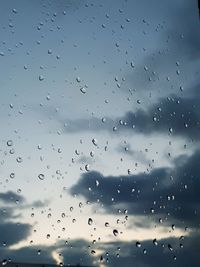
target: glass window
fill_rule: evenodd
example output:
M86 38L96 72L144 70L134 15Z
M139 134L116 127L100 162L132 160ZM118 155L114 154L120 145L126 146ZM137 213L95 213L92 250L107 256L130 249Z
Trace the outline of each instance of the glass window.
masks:
M2 0L0 10L0 164L0 258L2 265L23 267L30 266L46 266L57 265L61 266L138 267L200 266L200 193L199 163L200 155L200 96L199 92L200 46L200 26L198 1L174 0L165 1L155 0L56 0Z

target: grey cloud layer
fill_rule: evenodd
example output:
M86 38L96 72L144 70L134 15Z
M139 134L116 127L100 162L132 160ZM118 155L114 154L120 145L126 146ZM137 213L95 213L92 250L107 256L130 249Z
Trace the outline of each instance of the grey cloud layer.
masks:
M122 205L124 208L129 210L129 214L151 214L151 210L154 209L154 216L167 216L169 221L176 221L180 226L184 227L188 224L193 227L198 227L200 220L200 212L199 208L200 202L199 188L200 184L200 180L198 176L200 169L198 162L200 157L200 153L198 150L194 155L189 158L187 157L180 157L174 163L176 167L173 169L168 169L164 168L156 169L149 173L142 173L137 175L119 176L104 176L100 173L94 171L83 174L79 181L70 190L71 194L78 194L83 196L88 200L92 202L96 202L98 198L104 205L105 210L115 213L118 207ZM96 180L100 184L97 186ZM91 192L88 188L92 188Z

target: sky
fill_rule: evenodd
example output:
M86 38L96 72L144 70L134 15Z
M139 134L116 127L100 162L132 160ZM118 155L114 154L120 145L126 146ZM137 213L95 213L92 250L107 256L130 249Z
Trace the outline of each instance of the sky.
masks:
M10 262L56 264L61 266L75 264L104 267L125 266L147 267L168 266L183 267L200 265L200 257L198 251L200 244L200 197L199 193L200 121L199 71L200 67L200 25L197 0L139 0L110 0L104 1L92 0L7 0L1 2L0 15L0 115L0 259L4 266Z

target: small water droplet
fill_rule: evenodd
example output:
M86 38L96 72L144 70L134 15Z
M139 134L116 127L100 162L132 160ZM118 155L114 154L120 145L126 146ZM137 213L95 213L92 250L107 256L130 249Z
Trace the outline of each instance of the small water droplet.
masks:
M39 81L43 81L44 80L44 76L43 75L39 75Z
M2 259L2 264L4 267L7 263L7 260L5 259L3 261Z
M13 146L13 141L12 140L8 140L7 142L7 146L10 146L8 147Z
M169 243L168 245L168 249L171 251L173 251L173 249L171 245Z
M139 248L141 247L141 243L137 241L136 243L136 247Z
M88 164L85 165L85 170L88 171L90 171L90 165Z
M86 92L86 88L85 87L81 87L80 90L84 95Z
M118 236L119 233L117 229L114 229L113 232L114 236Z
M98 143L97 139L93 138L92 141L92 142L96 147Z
M39 174L38 177L40 180L44 180L45 179L45 175L43 174Z
M16 161L19 163L22 163L23 161L24 160L20 157L17 157Z
M93 221L90 217L88 220L88 225L92 225L93 223Z
M10 173L10 178L13 179L15 178L15 173Z
M158 244L157 239L154 239L153 242L153 244L157 246Z

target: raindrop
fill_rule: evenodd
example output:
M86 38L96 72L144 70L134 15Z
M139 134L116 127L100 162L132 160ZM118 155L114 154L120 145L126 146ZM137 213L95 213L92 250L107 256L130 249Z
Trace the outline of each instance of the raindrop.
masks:
M13 179L15 178L15 173L10 173L10 178Z
M2 264L3 266L7 264L7 260L5 258L2 262Z
M102 119L103 124L104 123L106 122L106 118L104 116Z
M22 163L23 161L24 160L20 157L17 157L16 161L19 163Z
M47 237L48 240L50 238L50 234L47 234L46 238Z
M79 84L81 80L80 77L77 77L76 80Z
M118 230L114 229L113 232L114 236L118 236L119 232L118 234Z
M93 221L90 217L88 220L88 225L92 225L93 223Z
M153 242L153 244L157 246L158 244L157 239L154 239Z
M45 179L45 175L43 174L39 174L38 177L40 180L44 180Z
M131 63L131 67L134 68L135 66L135 65L132 61Z
M80 155L80 153L78 149L75 150L76 155Z
M80 90L84 95L86 92L86 88L85 87L81 87Z
M141 243L137 241L136 243L136 247L139 248L141 247Z
M97 146L97 142L98 144L97 139L93 138L92 141L92 143L96 146Z
M12 140L8 140L7 142L7 146L13 146L13 141Z
M92 157L94 157L94 152L92 150L90 153L91 158Z
M44 80L44 76L43 75L39 75L39 81L43 81Z
M171 245L169 243L168 245L168 249L171 251L173 251L173 249Z
M85 170L88 171L90 171L90 165L88 164L85 165Z

